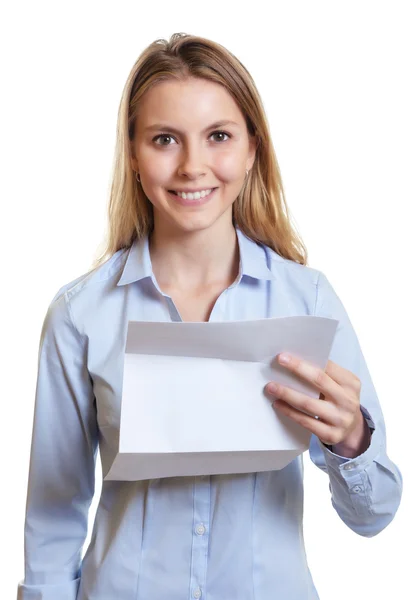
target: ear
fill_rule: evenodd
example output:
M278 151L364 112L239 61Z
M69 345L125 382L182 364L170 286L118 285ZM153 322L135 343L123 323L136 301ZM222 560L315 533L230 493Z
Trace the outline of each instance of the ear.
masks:
M134 171L138 172L138 166L137 159L134 157L132 155L130 159L131 167Z
M136 158L135 151L134 141L130 139L129 143L130 153L130 159L131 167L134 171L138 172L138 163Z
M254 163L257 149L258 145L258 140L256 136L255 135L253 136L249 136L249 148L248 157L246 165L246 167L249 171L251 169Z

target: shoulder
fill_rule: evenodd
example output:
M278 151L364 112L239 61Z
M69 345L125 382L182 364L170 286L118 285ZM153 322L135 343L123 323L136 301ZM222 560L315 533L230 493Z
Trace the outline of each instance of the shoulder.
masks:
M117 281L123 268L128 251L127 249L121 249L106 261L94 269L86 272L74 279L62 285L56 292L49 305L47 314L52 316L63 317L67 314L71 314L72 305L80 301L88 305L96 297L100 296L103 288Z
M285 258L279 255L269 248L267 248L268 255L270 258L272 275L284 286L289 287L294 294L298 294L311 302L312 307L310 314L323 317L346 319L347 315L346 310L340 297L330 280L322 270L304 265Z
M289 259L285 258L277 253L269 247L264 246L267 257L268 265L275 280L288 285L296 289L310 293L316 293L319 285L325 277L322 271L316 268L301 264Z

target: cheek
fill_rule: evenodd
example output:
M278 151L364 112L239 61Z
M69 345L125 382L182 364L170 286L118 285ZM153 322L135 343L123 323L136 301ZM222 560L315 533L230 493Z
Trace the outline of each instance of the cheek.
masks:
M145 147L144 147L137 150L137 158L142 180L150 185L164 185L164 183L173 171L173 157L169 156L169 152L165 152L161 151L157 152Z
M165 203L161 196L161 191L156 189L156 183L149 180L145 182L143 179L142 183L142 187L145 194L149 201L154 207L158 208L165 204Z
M149 151L145 148L139 150L137 154L139 167L144 190L147 193L146 187L150 192L153 187L167 186L167 180L172 180L173 174L177 167L177 160L175 154L168 151L159 153ZM208 158L208 167L220 181L228 184L239 182L243 179L245 159L237 149L238 148L231 148L224 151L219 150Z
M217 158L215 166L216 173L220 180L224 181L227 183L232 182L232 183L242 179L243 178L244 168L242 168L242 163L240 157L235 153L227 154L227 153Z
M144 183L153 186L164 185L171 170L166 166L161 161L151 160L143 163L142 168L140 167L141 178Z
M144 192L148 198L153 204L161 202L161 195L163 191L162 188L166 188L169 180L170 182L171 176L170 171L163 168L163 166L156 162L150 161L148 165L144 163L143 169L140 168L141 178L141 182Z

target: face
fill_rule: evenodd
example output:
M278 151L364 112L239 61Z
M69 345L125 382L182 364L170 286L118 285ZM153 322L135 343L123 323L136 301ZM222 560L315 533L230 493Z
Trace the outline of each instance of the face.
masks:
M215 227L223 221L232 224L232 205L241 190L245 180L245 171L253 166L256 148L255 140L248 135L245 120L235 101L221 85L203 79L190 78L185 81L168 81L162 82L149 89L141 100L135 127L135 138L132 144L132 167L139 175L144 192L153 206L155 230L162 232L190 232ZM193 190L203 191L216 188L209 196L202 198L183 198L170 191ZM213 126L218 121L230 121L224 124Z

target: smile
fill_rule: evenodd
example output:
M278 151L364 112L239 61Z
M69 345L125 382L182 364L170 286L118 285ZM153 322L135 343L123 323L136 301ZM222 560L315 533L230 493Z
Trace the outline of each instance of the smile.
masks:
M169 190L169 192L176 202L184 206L199 206L204 204L213 198L218 188L214 188L212 189L202 190L201 192L189 193L180 192L176 192L173 190Z
M194 192L184 192L172 190L169 190L169 192L173 193L184 199L193 200L197 200L201 198L203 198L209 195L212 191L216 189L217 188L211 188L203 190Z

